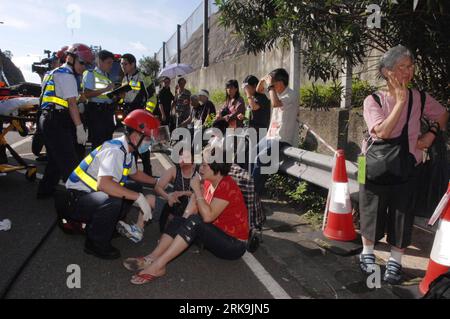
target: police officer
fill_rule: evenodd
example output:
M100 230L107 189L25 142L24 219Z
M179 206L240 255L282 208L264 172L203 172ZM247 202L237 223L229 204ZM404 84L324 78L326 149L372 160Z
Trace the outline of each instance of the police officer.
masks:
M92 144L92 149L101 145L106 141L112 139L115 127L114 118L114 109L113 100L108 97L105 93L112 91L115 86L110 79L109 76L114 60L114 54L105 50L101 50L98 55L98 62L95 70L89 70L84 72L82 86L84 92L84 96L89 100L85 108L85 114L89 135L89 139Z
M56 186L61 177L65 182L79 161L79 156L77 153L78 144L85 145L87 138L87 134L81 121L79 111L77 106L78 88L76 76L83 73L87 65L94 63L94 56L90 48L86 45L77 43L72 45L67 51L66 63L60 67L52 71L48 77L46 82L43 86L40 108L42 114L39 119L39 124L43 136L48 158L48 161L43 178L39 184L37 198L41 199L49 197L53 195Z
M121 65L124 75L122 83L123 85L130 84L131 90L127 92L124 98L123 108L124 108L125 115L136 109L143 109L146 105L147 100L149 96L144 83L144 76L137 68L136 62L136 58L131 54L127 53L121 57ZM150 151L143 154L138 155L141 157L144 170L148 175L152 175L152 172L150 158Z
M156 134L160 124L158 120L145 110L134 110L123 121L126 128L126 134L120 138L108 141L93 151L79 165L70 176L66 184L67 189L76 203L73 210L68 210L68 215L59 217L87 223L86 232L85 252L104 259L115 259L120 257L120 251L111 245L111 240L118 221L123 218L132 205L139 207L141 212L138 222L143 226L144 222L152 218L151 207L155 207L155 196L149 196L145 197L142 193L142 187L136 183L127 183L129 177L137 183L156 184L156 179L142 172L137 170L134 152L144 153L148 150L153 138Z
M44 84L47 82L52 70L58 68L64 64L66 59L66 52L69 48L68 46L64 46L58 51L54 53L49 66L50 70L45 75L41 76L41 81L42 89L44 88ZM37 156L36 161L47 161L47 156L41 154L42 149L44 145L42 134L39 129L39 125L37 125L35 134L33 135L32 144L32 150L33 154ZM37 118L39 119L41 113L40 110L37 113Z
M156 111L155 113L157 102L157 97L155 85L156 84L152 83L147 87L148 98L149 97L147 102L146 105L146 110L151 113L155 115L156 115Z

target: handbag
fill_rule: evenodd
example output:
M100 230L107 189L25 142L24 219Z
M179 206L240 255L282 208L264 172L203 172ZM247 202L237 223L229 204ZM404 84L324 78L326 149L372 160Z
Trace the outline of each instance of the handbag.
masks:
M374 184L385 185L390 185L401 184L407 182L414 168L416 162L415 158L409 151L408 126L411 114L413 103L413 97L411 89L409 89L409 99L407 119L400 136L392 139L373 140L366 153L366 162L367 164L366 173L368 181ZM375 101L382 107L380 99L377 94L372 94Z

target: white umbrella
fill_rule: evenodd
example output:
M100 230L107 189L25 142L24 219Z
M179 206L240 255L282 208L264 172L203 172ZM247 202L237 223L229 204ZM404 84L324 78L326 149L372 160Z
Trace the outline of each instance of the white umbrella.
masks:
M194 71L193 67L187 64L172 64L167 66L159 73L159 77L165 77L174 78L178 76L183 76L190 73Z

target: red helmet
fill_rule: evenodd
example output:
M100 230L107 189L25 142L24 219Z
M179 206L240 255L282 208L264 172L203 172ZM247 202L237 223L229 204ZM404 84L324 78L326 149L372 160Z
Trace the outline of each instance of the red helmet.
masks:
M78 57L79 61L82 62L89 64L93 64L95 59L95 57L91 49L87 46L83 44L77 43L71 46L71 47L67 49L67 54L69 54Z
M56 55L57 59L61 61L62 62L64 61L66 56L66 51L70 48L67 46L65 46L60 49L60 50L56 52Z
M142 109L138 109L133 111L123 120L123 124L132 129L147 136L151 136L156 137L160 126L160 122L153 115L146 111Z

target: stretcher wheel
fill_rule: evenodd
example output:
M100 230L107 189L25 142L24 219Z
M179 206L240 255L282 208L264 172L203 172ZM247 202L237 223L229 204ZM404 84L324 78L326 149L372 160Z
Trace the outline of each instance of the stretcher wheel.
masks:
M19 120L20 126L20 130L19 128L18 132L21 137L25 137L28 136L29 132L29 131L26 125L26 122L21 120L20 122Z
M37 174L37 168L33 166L28 168L27 167L26 175L25 173L26 180L30 182L34 182L36 180Z

